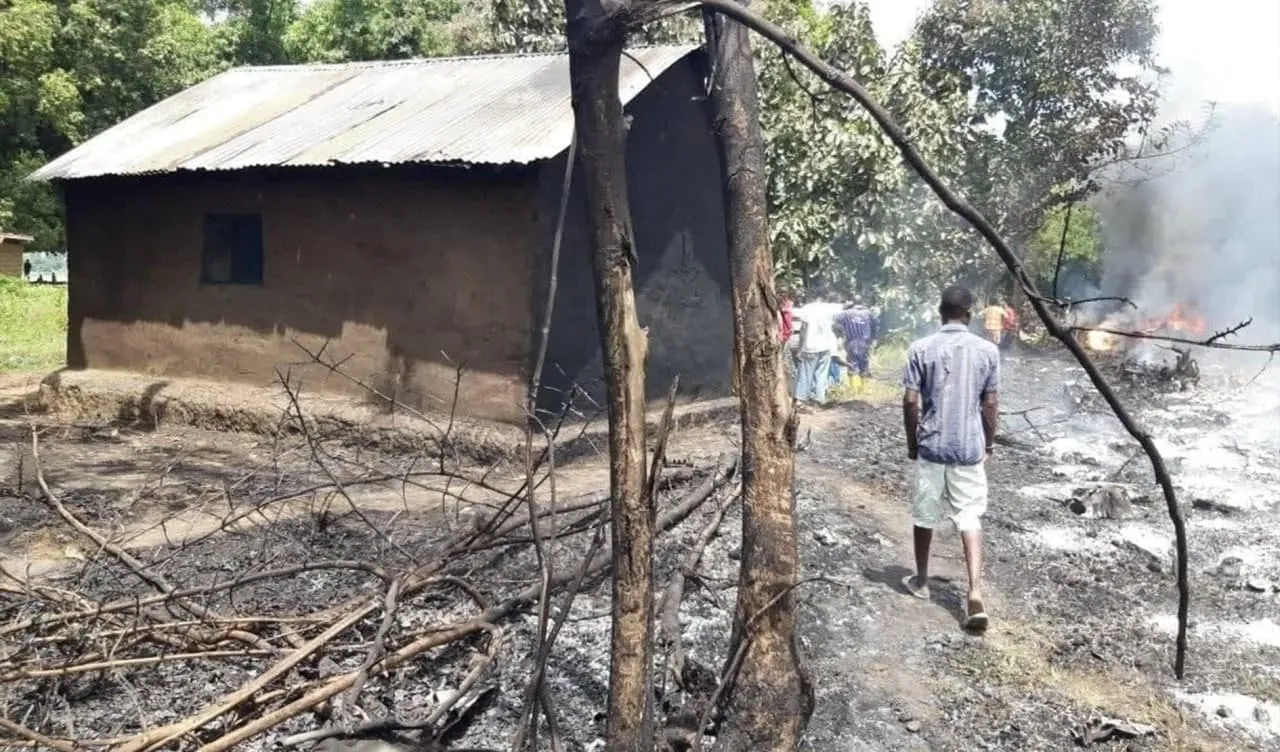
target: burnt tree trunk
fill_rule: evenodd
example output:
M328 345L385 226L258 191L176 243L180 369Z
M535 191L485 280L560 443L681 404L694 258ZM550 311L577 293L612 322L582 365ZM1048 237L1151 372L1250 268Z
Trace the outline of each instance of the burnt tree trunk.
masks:
M782 361L778 304L768 237L764 143L759 120L758 92L747 28L716 14L706 13L705 21L713 73L710 98L724 162L727 231L732 281L732 301L743 445L743 541L738 593L727 673L726 714L717 737L717 750L794 750L813 710L813 695L796 642L794 596L798 567L794 487L795 422Z
M653 744L652 674L653 590L652 566L654 518L646 493L645 385L646 335L638 323L633 283L633 268L636 258L628 205L625 158L626 129L619 92L619 74L630 0L565 0L572 99L589 235L591 239L598 321L606 383L609 432L613 578L612 637L607 729L608 749L620 752L651 752Z

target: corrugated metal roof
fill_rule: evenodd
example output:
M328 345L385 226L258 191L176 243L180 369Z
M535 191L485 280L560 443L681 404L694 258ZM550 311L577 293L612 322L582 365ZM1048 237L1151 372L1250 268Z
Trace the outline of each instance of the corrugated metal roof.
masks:
M17 233L7 232L0 230L0 243L11 241L19 243L26 243L34 241L34 237L29 235Z
M525 164L553 157L568 147L573 127L567 54L542 54L232 69L168 98L96 136L33 173L33 181L200 170L230 171L254 167L383 163ZM629 102L665 70L697 48L683 45L636 48L622 62L620 89L623 102Z

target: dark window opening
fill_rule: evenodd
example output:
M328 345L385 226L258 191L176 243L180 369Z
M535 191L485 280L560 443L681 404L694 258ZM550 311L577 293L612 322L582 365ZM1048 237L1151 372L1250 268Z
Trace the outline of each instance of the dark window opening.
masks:
M254 214L207 214L204 219L201 282L205 284L261 285L263 281L263 242L261 216Z

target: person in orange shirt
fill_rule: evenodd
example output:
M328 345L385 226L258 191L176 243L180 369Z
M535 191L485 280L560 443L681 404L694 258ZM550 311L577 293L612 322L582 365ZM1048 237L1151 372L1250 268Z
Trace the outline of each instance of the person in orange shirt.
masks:
M1002 345L1006 349L1011 348L1018 342L1018 316L1016 311L1009 303L1005 302L1003 306L1004 311L1003 328L1004 339Z
M980 315L985 333L989 341L999 346L1003 336L1006 311L1001 301L996 301L984 308Z

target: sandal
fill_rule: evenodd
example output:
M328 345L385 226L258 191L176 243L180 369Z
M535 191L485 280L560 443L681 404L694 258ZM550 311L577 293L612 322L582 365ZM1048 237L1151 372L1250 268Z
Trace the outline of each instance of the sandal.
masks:
M965 619L963 624L963 628L968 631L980 634L985 632L989 625L989 619L980 600L969 600L967 610L968 614Z
M915 585L916 575L908 575L901 580L904 589L909 595L922 600L930 600L930 591L927 582L921 586Z

